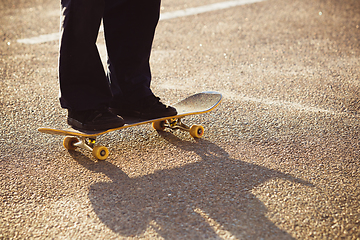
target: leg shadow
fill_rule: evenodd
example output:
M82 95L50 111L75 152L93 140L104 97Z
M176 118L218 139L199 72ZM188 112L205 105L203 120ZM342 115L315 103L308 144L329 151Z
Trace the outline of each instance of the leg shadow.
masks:
M195 143L177 139L174 135L165 133L161 136L171 144L175 145L185 151L191 151L200 156L201 161L172 169L158 171L152 174L136 178L129 178L121 169L106 161L96 163L82 159L74 159L84 167L94 172L100 172L108 176L113 181L94 183L89 190L89 196L94 210L101 221L114 232L126 237L143 234L150 227L165 239L218 239L220 234L228 234L237 238L254 239L260 238L293 239L290 235L277 227L265 215L268 209L250 192L253 188L273 178L280 178L299 183L309 185L309 183L286 174L236 159L232 159L226 151L211 142L204 140L200 140Z

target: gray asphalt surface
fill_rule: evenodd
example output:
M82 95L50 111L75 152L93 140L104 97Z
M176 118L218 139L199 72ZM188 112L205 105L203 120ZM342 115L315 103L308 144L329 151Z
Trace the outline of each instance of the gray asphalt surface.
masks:
M271 0L190 16L161 21L157 29L151 62L154 76L152 86L155 93L167 103L174 103L191 94L206 90L215 90L223 93L225 99L214 112L185 119L188 124L202 124L207 131L201 140L195 140L186 133L178 131L156 132L146 125L104 135L98 141L109 148L112 155L105 161L96 161L89 152L78 150L70 152L62 148L62 137L38 133L36 128L44 126L65 127L66 112L60 108L57 98L58 94L57 69L58 41L30 45L17 43L19 39L57 32L59 28L59 2L55 0L2 0L0 6L0 119L0 239L7 239L234 239L360 239L359 177L360 47L360 0ZM162 11L167 12L205 5L218 1L168 0L162 3ZM104 58L104 39L100 33L99 48Z

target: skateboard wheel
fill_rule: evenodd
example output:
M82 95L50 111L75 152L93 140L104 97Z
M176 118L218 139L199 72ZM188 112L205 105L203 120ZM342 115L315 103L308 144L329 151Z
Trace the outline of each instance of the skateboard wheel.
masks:
M152 126L155 130L160 131L164 131L165 129L165 123L167 122L163 121L156 121L152 123Z
M80 141L75 137L65 137L63 141L63 145L66 149L70 150L74 150L78 147L74 146L74 144Z
M95 146L93 149L92 154L96 159L101 160L105 160L109 155L109 151L106 147L102 146Z
M190 135L195 138L201 138L204 134L204 128L200 125L193 125L192 127L191 125L190 131Z

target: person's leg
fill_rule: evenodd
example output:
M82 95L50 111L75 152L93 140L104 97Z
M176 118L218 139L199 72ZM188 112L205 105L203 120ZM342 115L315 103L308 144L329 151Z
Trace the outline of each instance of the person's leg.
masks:
M108 110L108 104L112 97L107 78L97 49L96 42L99 28L104 9L104 0L61 0L63 15L61 33L59 65L60 101L62 107L68 109L68 117L67 121L69 125L80 130L104 130L119 127L125 124L122 118L115 115Z
M104 25L106 44L108 52L109 64L109 78L113 94L115 99L123 97L128 100L137 100L142 97L153 95L150 89L151 75L149 61L155 29L159 18L160 0L107 0L104 15Z
M142 118L154 118L166 116L176 115L176 109L163 105L153 94L150 88L151 78L151 74L149 60L156 27L159 19L160 7L160 0L107 0L103 19L108 56L109 72L108 74L113 97L111 105L113 112L122 115L127 115L138 116Z
M103 0L61 0L63 17L62 19L59 66L60 96L61 107L69 109L79 111L99 108L100 105L108 104L111 98L111 94L105 72L97 49L96 42L99 28L103 14L105 1Z

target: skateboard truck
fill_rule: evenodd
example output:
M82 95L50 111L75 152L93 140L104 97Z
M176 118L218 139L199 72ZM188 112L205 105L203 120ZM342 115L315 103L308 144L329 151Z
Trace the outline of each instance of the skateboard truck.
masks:
M159 131L163 131L166 129L164 128L176 129L180 129L186 131L188 131L192 137L196 138L200 138L203 136L204 132L204 128L200 125L193 125L190 127L185 124L181 121L181 118L174 118L170 119L161 121L156 121L152 123L153 128Z
M99 146L95 145L96 140L95 138L91 138L80 136L81 137L76 137L66 136L63 142L63 146L67 149L70 150L74 150L79 147L88 151L92 152L92 154L96 159L101 160L105 160L109 155L109 151L106 147L102 146Z

